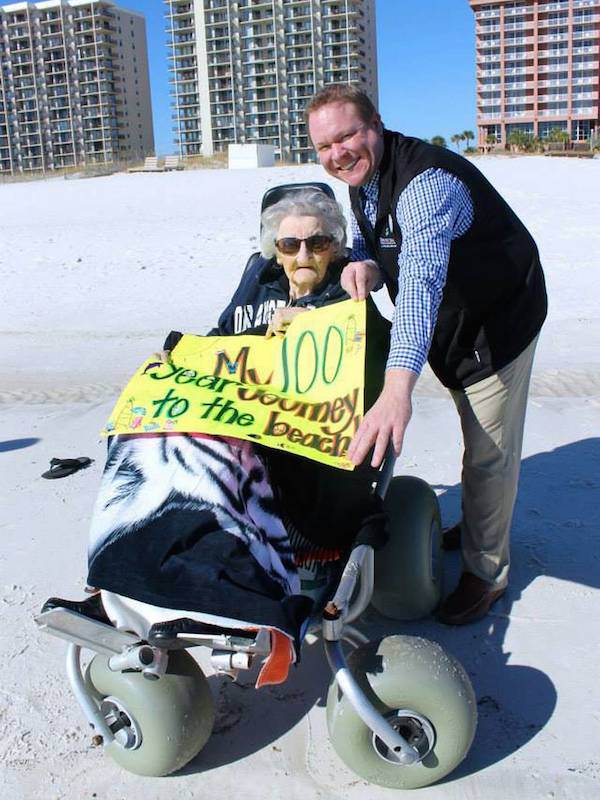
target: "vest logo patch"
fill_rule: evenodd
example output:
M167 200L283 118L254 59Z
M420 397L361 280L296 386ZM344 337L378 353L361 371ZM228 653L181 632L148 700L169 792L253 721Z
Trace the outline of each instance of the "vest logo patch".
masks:
M386 224L379 239L379 246L382 248L396 248L397 244L394 238L393 233L393 221L390 213L388 217Z

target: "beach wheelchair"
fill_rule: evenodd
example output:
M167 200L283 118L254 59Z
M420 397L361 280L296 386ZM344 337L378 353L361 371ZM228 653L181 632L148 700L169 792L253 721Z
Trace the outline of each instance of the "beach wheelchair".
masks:
M399 789L421 788L442 779L464 759L474 738L477 717L475 696L464 668L436 643L415 636L391 635L372 642L353 625L370 603L387 618L414 619L429 614L439 601L441 576L440 517L436 495L426 483L413 477L391 477L394 459L388 456L376 486L390 516L390 538L380 551L366 545L355 546L320 612L320 620L314 616L304 633L320 633L333 677L327 699L327 725L333 748L350 769L372 784ZM215 719L215 706L208 679L188 650L199 645L209 649L212 671L235 679L240 670L250 669L256 661L272 658L275 641L267 628L257 629L243 620L217 620L209 615L159 608L103 591L100 599L108 617L90 600L86 612L73 610L71 602L52 600L35 619L43 630L68 641L66 667L70 686L93 732L93 741L122 767L139 775L164 776L181 768L199 753L210 737ZM95 654L84 670L81 655L84 648Z
M392 477L395 457L390 446L382 470L373 474L373 489L383 500L389 519L389 539L378 551L366 543L354 547L343 565L324 564L304 580L301 590L314 600L313 615L303 623L299 640L320 634L333 677L327 698L327 724L331 742L340 759L355 773L370 783L399 790L432 785L451 772L466 757L475 733L477 713L473 689L463 667L437 644L415 636L389 635L372 642L354 624L370 604L385 618L408 621L429 615L440 601L442 576L440 513L436 495L424 481L413 477ZM35 620L41 629L68 642L66 666L70 686L93 732L93 741L124 769L143 776L163 776L181 769L200 752L209 739L215 720L215 706L207 675L189 651L200 645L209 651L210 672L233 679L259 662L276 670L281 654L281 633L246 620L154 606L104 590L81 603L51 597ZM262 209L291 187L274 187L264 196ZM255 269L261 254L252 254L244 272ZM331 188L323 184L303 184L332 194ZM82 658L83 650L93 653L91 660Z

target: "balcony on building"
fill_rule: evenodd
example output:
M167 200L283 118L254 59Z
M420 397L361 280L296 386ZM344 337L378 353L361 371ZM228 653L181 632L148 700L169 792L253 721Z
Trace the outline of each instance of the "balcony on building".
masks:
M543 30L560 27L567 27L569 22L569 15L567 10L559 14L555 13L547 15L541 14L538 19L538 29Z
M540 3L538 7L538 12L541 13L568 11L569 4L569 0L555 0L554 2Z
M188 15L194 13L194 7L193 2L177 2L177 0L165 0L169 4L169 8L166 12L165 15L169 17L172 16Z
M579 45L585 46L584 41L592 45L600 39L600 30L595 30L591 29L587 31L573 31L572 36L574 44Z
M572 87L591 86L595 86L597 87L600 80L600 75L592 75L577 77L574 75L571 81Z
M500 6L495 7L495 8L479 10L475 12L475 16L476 20L484 20L495 19L500 20Z
M585 46L573 46L572 50L573 56L586 55L590 56L594 55L598 55L599 51L599 45L587 45ZM589 63L597 63L597 59L591 59Z
M487 34L477 36L476 45L478 50L483 50L488 49L492 47L500 48L501 42L500 36L491 36Z
M194 18L181 18L173 21L171 25L164 30L169 36L173 36L191 31L193 31L195 27Z
M512 17L526 14L532 12L532 7L533 6L529 5L522 4L517 6L508 6L504 8L505 19Z
M503 28L505 32L512 33L517 33L528 30L533 30L534 26L534 21L533 16L518 20L514 20L505 22Z

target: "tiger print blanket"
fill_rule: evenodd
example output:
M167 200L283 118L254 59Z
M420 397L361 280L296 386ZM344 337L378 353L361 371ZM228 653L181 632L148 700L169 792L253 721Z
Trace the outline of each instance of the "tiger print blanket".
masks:
M300 584L288 536L279 515L265 469L251 443L223 437L179 434L116 436L111 441L92 522L88 557L90 585L161 607L203 612L279 629L297 639L300 628L310 611L311 601L300 594Z

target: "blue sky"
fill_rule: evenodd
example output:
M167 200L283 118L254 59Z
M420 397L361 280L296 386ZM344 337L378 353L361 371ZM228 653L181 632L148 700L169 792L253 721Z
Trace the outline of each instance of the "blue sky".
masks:
M474 17L467 0L376 0L380 111L387 127L424 138L439 134L448 137L467 129L475 131L475 102ZM160 0L116 0L123 7L142 12L146 16L156 149L158 154L167 154L173 151L168 85L167 52L165 44L164 3Z

